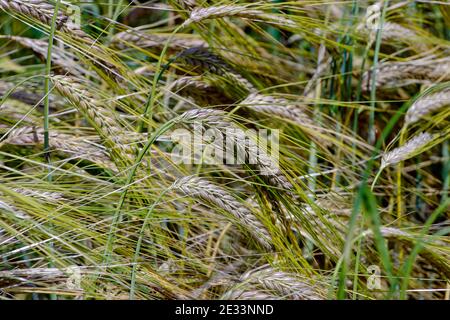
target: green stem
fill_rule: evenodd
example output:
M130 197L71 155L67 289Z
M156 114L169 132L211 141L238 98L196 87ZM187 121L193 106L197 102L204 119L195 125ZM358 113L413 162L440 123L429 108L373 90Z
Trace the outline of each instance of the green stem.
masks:
M133 259L132 267L131 280L129 298L130 300L134 300L135 293L136 277L137 266L137 262L142 244L143 239L145 230L147 226L148 220L151 216L155 207L161 200L164 196L170 189L170 188L162 192L155 202L152 205L149 209L146 215L140 231Z
M372 192L374 188L377 181L381 174L383 170L383 168L380 168L373 180L371 187L371 190Z
M169 38L166 42L164 47L160 55L155 71L155 75L153 79L152 88L147 99L142 118L139 122L137 130L142 133L143 129L144 123L147 118L151 119L152 117L154 102L155 102L156 92L157 85L162 75L168 68L173 61L173 59L168 61L161 69L163 59L167 51L169 44L176 33L180 30L182 26L181 25L175 29L172 33Z
M354 203L352 212L350 217L348 230L344 247L342 259L342 262L338 265L336 267L339 273L339 277L338 298L343 299L345 298L345 281L349 264L351 260L351 250L354 242L352 241L356 226L357 218L361 209L362 201L369 177L370 177L375 160L380 151L380 149L385 140L409 106L406 102L393 116L389 121L382 132L380 138L378 139L372 154L363 173L361 183L357 191L357 195Z
M54 12L51 22L51 27L48 44L46 66L46 76L44 82L44 91L45 95L44 102L44 155L48 163L50 164L50 155L49 132L49 105L50 83L50 76L51 72L52 60L52 51L54 39L56 28L56 21L58 14L60 4L60 0L58 0L55 5ZM49 183L52 179L50 171L47 177Z
M371 102L371 106L369 116L368 134L368 138L369 144L373 145L375 142L375 132L374 128L375 120L376 95L376 79L380 47L381 47L382 31L387 8L389 1L387 0L383 3L381 18L379 24L379 28L377 31L376 38L374 55L372 72L371 77L371 90L370 94Z
M45 95L44 102L44 156L48 164L49 164L47 178L48 182L52 181L51 169L50 168L51 163L50 154L49 129L49 109L50 79L51 69L52 63L52 51L54 39L56 28L56 22L59 10L60 4L60 0L55 3L54 11L51 22L51 27L49 37L47 53L46 68L46 76L44 82L44 91ZM51 292L50 297L51 300L57 300L57 295ZM50 261L48 266L53 267L53 263ZM53 247L52 243L50 243L50 249Z
M108 34L111 38L112 37L114 32L115 26L116 21L121 13L121 10L120 12L123 2L123 0L120 0L118 4L117 5L115 10L113 10L115 0L109 0L108 9L108 14L111 20L108 32Z

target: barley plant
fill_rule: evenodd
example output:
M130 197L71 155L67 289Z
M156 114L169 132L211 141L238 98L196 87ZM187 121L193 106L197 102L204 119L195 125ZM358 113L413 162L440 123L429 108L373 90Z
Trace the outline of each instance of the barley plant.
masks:
M0 0L0 299L312 299L450 299L449 149L450 123L450 4L446 1L356 1L274 1L214 0L120 1Z

